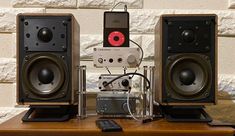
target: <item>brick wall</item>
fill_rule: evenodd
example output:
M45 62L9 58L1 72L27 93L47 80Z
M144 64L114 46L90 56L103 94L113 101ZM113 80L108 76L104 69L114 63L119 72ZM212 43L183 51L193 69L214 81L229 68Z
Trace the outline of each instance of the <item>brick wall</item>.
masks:
M233 59L235 56L235 12L235 0L1 0L0 3L0 82L0 106L15 106L15 93L16 87L15 83L16 69L16 55L15 48L16 50L15 18L18 13L30 12L37 13L73 13L80 25L81 30L81 63L88 66L88 71L87 78L89 91L96 91L96 86L95 84L98 78L99 73L106 73L105 69L94 69L92 62L92 48L101 46L103 23L103 12L111 7L114 3L121 2L127 2L130 14L130 23L131 39L137 42L143 47L145 53L143 65L153 65L154 27L158 20L161 14L169 13L173 14L188 13L199 13L203 14L214 13L218 15L219 19L219 84L220 90L223 90L228 93L221 93L221 99L235 99L235 67ZM119 72L116 68L111 72ZM138 79L135 80L137 83Z

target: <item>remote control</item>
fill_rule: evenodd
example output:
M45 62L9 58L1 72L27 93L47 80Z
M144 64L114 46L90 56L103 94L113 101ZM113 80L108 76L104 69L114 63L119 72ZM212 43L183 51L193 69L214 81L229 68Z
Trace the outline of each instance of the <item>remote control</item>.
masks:
M121 126L116 123L115 121L111 120L96 120L96 124L98 127L99 128L103 131L101 132L115 132L122 131L122 130Z

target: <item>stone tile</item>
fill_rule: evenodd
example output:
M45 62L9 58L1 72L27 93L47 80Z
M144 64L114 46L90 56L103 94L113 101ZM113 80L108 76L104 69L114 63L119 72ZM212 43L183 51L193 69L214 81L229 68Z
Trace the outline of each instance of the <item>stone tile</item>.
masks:
M144 59L149 61L153 61L154 60L154 56L155 44L154 35L143 35L142 38L142 47L144 51Z
M143 6L143 0L78 0L78 7L81 8L94 8L107 9L111 8L116 4L120 2L126 3L128 6L128 8L142 8ZM121 4L120 5L123 7Z
M11 5L14 7L20 8L25 7L30 7L30 8L34 7L38 7L55 8L76 8L77 6L77 0L11 0Z
M16 59L14 58L0 58L0 82L3 83L10 83L15 82L16 78Z
M16 47L15 40L12 35L13 34L7 33L4 33L0 34L0 48L1 52L0 54L0 58L8 58L8 57L10 58L15 56L15 49Z
M234 99L235 101L235 77L234 75L224 74L220 74L218 78L219 83L218 84L219 95L218 95L220 99Z
M81 35L80 40L81 40L80 43L81 44L80 47L80 54L81 58L79 59L84 60L90 60L92 58L93 52L93 48L102 47L103 47L103 42L102 35Z
M16 104L16 84L14 83L1 83L0 86L0 107L14 107Z
M31 13L44 13L45 11L45 9L43 8L0 8L0 32L15 32L16 30L16 15L20 13L26 13L24 12Z
M159 18L162 14L173 14L174 12L174 10L168 9L159 10L145 9L141 10L137 9L132 9L134 10L129 10L130 16L130 32L135 33L153 33L155 28L156 23L158 22Z

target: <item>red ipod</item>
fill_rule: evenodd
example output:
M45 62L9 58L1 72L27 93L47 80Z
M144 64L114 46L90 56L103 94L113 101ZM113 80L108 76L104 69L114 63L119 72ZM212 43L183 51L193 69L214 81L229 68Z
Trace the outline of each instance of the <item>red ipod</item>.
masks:
M129 13L127 12L111 12L109 11L104 13L104 30L103 43L103 47L129 47Z

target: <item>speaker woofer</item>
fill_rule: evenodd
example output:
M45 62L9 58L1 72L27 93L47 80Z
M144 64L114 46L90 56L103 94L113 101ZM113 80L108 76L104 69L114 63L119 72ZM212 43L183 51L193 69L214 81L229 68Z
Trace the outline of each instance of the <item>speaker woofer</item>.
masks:
M195 95L199 95L203 93L207 90L208 86L210 86L211 82L211 77L212 73L211 72L211 66L209 61L206 56L202 55L192 54L182 54L180 55L170 56L168 59L166 78L168 86L171 88L169 89L173 91L177 94L181 96L188 97L195 97Z
M26 58L28 59L24 65L23 68L22 74L24 79L23 80L26 87L33 93L42 97L49 97L59 91L65 83L66 81L66 67L64 63L61 58L51 54L40 54L30 57L32 58Z

